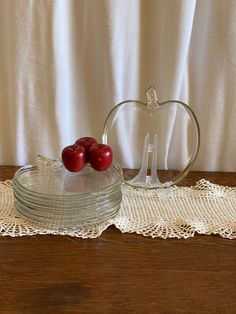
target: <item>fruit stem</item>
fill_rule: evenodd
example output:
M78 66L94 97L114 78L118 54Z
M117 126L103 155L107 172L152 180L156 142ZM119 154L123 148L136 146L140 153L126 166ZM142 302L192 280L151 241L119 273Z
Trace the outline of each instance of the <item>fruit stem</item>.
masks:
M147 103L147 107L153 109L157 108L159 106L158 101L157 93L155 88L152 84L152 86L150 86L146 92L147 100L148 100Z

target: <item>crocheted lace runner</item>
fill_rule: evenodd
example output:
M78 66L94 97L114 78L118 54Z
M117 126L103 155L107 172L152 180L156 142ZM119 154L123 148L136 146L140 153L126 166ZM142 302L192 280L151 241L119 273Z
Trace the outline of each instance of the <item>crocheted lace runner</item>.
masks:
M213 184L203 179L196 183L194 187L173 187L166 189L154 190L148 190L134 189L125 185L122 187L123 197L120 211L116 218L105 223L80 226L72 229L48 230L31 223L19 215L14 207L14 203L12 185L11 181L0 182L0 235L16 237L17 236L41 234L59 234L85 238L96 238L109 226L113 224L122 232L135 233L153 237L170 238L176 237L181 238L193 237L196 232L202 234L218 234L225 238L232 239L236 239L236 188L225 187Z

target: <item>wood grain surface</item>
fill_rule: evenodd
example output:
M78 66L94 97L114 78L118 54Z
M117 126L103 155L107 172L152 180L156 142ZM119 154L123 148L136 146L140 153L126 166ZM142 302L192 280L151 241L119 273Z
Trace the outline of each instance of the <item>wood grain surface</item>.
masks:
M5 237L0 237L0 313L44 313L125 313L159 313L164 314L201 313L236 314L236 241L223 239L218 236L197 236L186 240L169 239L165 240L146 238L140 235L132 234L124 234L112 227L107 230L97 239L81 239L64 236L29 236L15 238ZM216 183L232 186L236 186L236 173L219 173L191 172L181 184L188 185L194 185L197 180L204 178ZM4 180L12 177L17 168L3 165L0 169L0 179Z

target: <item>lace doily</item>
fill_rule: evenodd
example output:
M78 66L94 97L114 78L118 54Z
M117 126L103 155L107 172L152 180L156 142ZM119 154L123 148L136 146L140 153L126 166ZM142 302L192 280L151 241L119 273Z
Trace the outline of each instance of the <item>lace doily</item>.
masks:
M236 239L236 188L225 187L214 184L202 179L193 187L174 187L158 190L149 190L135 189L123 185L123 197L120 211L115 219L102 224L77 226L79 227L71 229L49 230L33 224L22 217L18 214L14 207L14 200L11 180L0 182L0 235L4 236L8 235L13 237L26 235L45 234L58 234L86 238L93 238L97 237L109 226L113 224L122 232L137 233L145 236L167 238L184 238L193 237L196 232L200 234L218 234L225 238L232 239Z

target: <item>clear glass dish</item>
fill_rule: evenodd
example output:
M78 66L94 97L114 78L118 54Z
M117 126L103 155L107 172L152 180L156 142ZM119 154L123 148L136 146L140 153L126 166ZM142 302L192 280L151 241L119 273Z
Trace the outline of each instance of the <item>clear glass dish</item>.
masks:
M48 167L30 166L22 167L15 175L13 179L13 187L15 203L15 207L20 214L32 222L37 223L46 228L56 229L66 227L66 228L76 226L83 224L99 223L115 217L119 210L122 197L121 188L122 178L122 170L115 164L105 171L99 172L95 171L88 164L81 172L75 173L71 173L66 170L62 164L56 167L52 165Z
M106 171L94 171L88 163L82 171L75 173L73 173L66 170L63 165L53 170L48 168L42 169L37 166L28 165L21 168L17 171L13 179L13 183L27 194L41 196L44 198L55 199L59 199L63 198L67 199L80 198L92 193L93 195L103 193L116 185L120 185L122 178L122 172L120 168L117 164L113 163Z
M124 171L124 182L134 187L151 189L171 186L181 181L187 174L191 168L198 154L200 142L200 131L197 119L191 108L186 104L177 100L170 100L159 103L158 101L155 88L151 87L147 92L147 103L136 100L127 100L116 105L109 114L105 122L103 134L103 143L110 145L113 149L113 156L117 163L123 168L130 171Z

